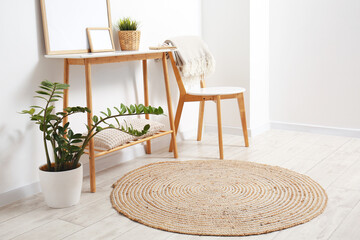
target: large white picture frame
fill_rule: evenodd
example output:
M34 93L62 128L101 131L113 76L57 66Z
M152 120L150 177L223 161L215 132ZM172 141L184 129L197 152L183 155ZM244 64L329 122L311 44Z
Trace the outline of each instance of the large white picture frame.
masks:
M46 54L50 55L57 54L85 53L90 51L86 28L91 27L108 28L112 29L110 7L110 0L40 0L42 13L43 27L45 42Z

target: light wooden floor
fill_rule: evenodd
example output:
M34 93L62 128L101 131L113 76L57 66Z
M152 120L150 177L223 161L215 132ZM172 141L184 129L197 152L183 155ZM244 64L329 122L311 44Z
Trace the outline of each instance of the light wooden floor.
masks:
M251 139L251 148L238 147L244 144L241 136L224 135L224 146L225 159L244 160L282 166L310 176L325 188L329 197L328 205L324 213L308 223L285 230L263 235L247 237L203 237L178 234L153 229L129 220L112 209L109 199L112 184L125 173L133 169L146 164L159 161L173 161L171 154L164 150L142 158L135 159L97 174L98 188L96 195L89 193L89 178L85 179L81 203L74 207L63 209L50 209L44 203L40 194L4 207L0 209L0 239L72 239L92 239L145 240L149 239L160 240L194 239L205 240L222 239L226 240L249 239L269 240L324 239L338 240L360 239L360 139L276 130L272 130ZM203 159L212 159L218 157L217 134L205 134L203 142L186 141L179 144L180 160Z

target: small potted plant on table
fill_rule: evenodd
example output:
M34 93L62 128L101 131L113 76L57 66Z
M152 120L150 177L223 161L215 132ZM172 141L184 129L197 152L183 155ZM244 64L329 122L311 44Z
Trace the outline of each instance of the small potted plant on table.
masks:
M119 20L116 25L119 31L118 32L120 46L122 51L130 51L139 50L140 40L140 31L137 31L139 24L138 22L128 17Z
M87 126L88 132L86 136L80 133L75 133L69 128L70 123L67 122L62 125L64 119L73 114L80 113L91 112L87 107L69 107L64 109L64 111L54 113L55 107L52 103L57 101L62 98L63 90L69 87L67 84L55 83L48 81L43 81L40 86L41 90L35 92L39 95L34 96L45 101L45 106L31 106L29 110L23 110L22 113L30 115L30 120L35 122L43 133L43 141L46 157L46 164L39 167L39 171L40 183L47 205L54 208L60 208L72 206L79 202L81 193L83 175L82 166L79 162L80 158L89 142L96 134L105 129L113 128L135 136L141 136L147 133L150 127L148 123L141 131L134 129L130 126L122 127L116 117L145 114L162 114L163 110L161 107L157 108L141 105L131 105L128 107L122 104L118 107L114 107L116 113L112 114L110 108L107 109L107 113L102 112L102 116L93 115L93 125ZM117 126L106 121L112 118L116 120ZM49 149L48 145L52 146L52 155ZM50 160L53 155L53 162Z

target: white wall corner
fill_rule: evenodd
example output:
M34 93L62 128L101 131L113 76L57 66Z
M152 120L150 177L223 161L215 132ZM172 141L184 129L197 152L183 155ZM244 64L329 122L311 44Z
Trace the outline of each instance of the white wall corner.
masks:
M343 128L339 128L326 126L314 125L298 123L291 123L275 121L271 121L269 126L273 129L276 129L294 131L308 132L310 133L321 134L332 135L348 137L353 137L360 138L360 129Z
M250 3L250 81L250 108L248 112L250 116L249 128L253 130L253 133L257 131L255 129L261 129L269 125L269 0L252 0Z
M248 133L249 137L253 137L263 133L269 130L270 130L270 124L268 123L266 123L262 125L257 127L258 128L248 128ZM224 134L240 135L241 136L243 135L243 131L241 127L223 126L222 125L222 130ZM207 132L217 133L218 130L217 125L207 124L206 124L204 128L204 131Z
M7 192L3 193L0 194L0 207L4 206L13 202L29 197L38 193L41 191L39 182L34 182L34 183L24 186L11 190Z

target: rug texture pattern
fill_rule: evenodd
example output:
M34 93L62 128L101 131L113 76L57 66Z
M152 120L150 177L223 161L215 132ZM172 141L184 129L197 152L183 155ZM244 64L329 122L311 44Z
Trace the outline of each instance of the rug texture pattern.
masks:
M200 235L237 236L252 235L266 233L292 227L309 221L323 212L327 203L327 196L323 188L309 177L283 168L249 162L222 160L215 160L199 161L175 161L150 164L134 170L125 175L113 185L114 189L111 194L111 199L114 209L133 220L154 228L180 233Z

